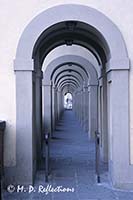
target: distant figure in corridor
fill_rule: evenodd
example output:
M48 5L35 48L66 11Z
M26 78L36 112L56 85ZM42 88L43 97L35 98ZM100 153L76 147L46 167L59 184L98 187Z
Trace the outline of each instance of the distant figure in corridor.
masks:
M70 93L66 93L68 94L65 94L64 99L64 108L67 109L72 109L72 95Z

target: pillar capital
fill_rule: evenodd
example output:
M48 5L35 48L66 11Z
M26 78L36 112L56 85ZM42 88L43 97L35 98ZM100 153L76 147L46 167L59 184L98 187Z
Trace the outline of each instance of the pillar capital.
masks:
M40 70L36 72L36 78L40 78L43 79L43 72Z
M102 86L103 84L103 77L100 77L99 82L99 86Z
M57 88L55 84L52 84L52 89L56 89Z
M44 79L42 79L42 85L45 86L52 86L52 82L46 83Z
M99 86L97 85L88 85L88 91L91 92L89 91L93 88L97 88Z
M88 86L86 85L83 87L83 91L86 92L88 90Z
M112 70L115 70L113 71L118 70L129 70L130 68L129 62L130 63L128 56L127 58L121 58L114 60L116 59L110 59L106 64L106 73L107 73Z

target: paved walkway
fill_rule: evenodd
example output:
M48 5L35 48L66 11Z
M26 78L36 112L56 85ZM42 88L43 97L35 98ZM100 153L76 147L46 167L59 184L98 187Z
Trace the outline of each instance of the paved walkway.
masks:
M51 142L51 153L50 151L51 159L51 173L48 184L45 183L44 174L44 170L41 170L37 173L34 191L29 193L29 188L26 192L9 194L8 192L4 192L4 200L23 200L34 199L38 200L42 199L51 200L133 200L133 192L126 192L122 191L114 190L108 185L107 178L106 165L102 164L101 167L102 177L101 175L102 184L97 184L95 180L95 161L94 163L95 154L94 143L89 141L88 140L87 134L83 131L78 122L75 118L72 111L65 111L65 112L57 127L53 138ZM49 192L46 196L46 186L51 191L53 187L56 191L56 192ZM64 192L59 192L57 191L63 190L64 188ZM69 192L65 192L67 190Z

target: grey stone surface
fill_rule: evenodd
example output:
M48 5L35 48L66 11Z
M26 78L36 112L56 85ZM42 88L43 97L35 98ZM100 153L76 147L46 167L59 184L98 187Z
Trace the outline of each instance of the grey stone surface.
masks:
M50 80L50 77L52 73L56 66L57 67L62 66L68 63L68 64L71 63L74 65L80 66L78 67L85 70L87 75L89 78L89 84L93 85L94 83L94 85L98 84L97 77L97 72L94 66L86 59L80 56L72 55L64 55L66 56L62 56L58 58L57 58L51 62L49 64L46 70L45 71L44 78L44 82L47 84L49 84ZM83 73L82 74L83 76Z
M35 146L32 144L34 132L34 124L35 122L33 116L34 111L33 86L33 72L31 71L25 71L21 70L23 71L16 71L16 96L18 97L18 101L16 103L16 154L16 171L14 175L10 174L11 178L14 178L14 183L19 184L17 183L26 184L31 184L33 181L33 174L34 168L33 164L34 150Z
M92 39L94 35L95 41L102 49L105 49L105 52L108 63L103 63L102 70L106 67L107 72L113 71L123 70L124 75L126 78L118 74L119 78L115 78L122 83L115 86L110 87L111 94L113 98L109 107L106 111L113 108L113 112L108 117L107 123L103 120L105 125L109 124L110 128L113 132L114 138L119 132L121 140L121 147L126 147L126 153L123 154L125 164L123 166L119 160L118 166L116 165L120 154L115 154L112 161L110 158L110 174L115 186L120 188L125 187L133 187L133 184L129 185L128 183L133 183L133 166L129 165L129 142L129 124L127 122L121 133L121 124L125 124L124 120L128 120L129 112L129 97L128 93L129 81L126 75L126 71L129 70L129 60L126 46L120 31L114 23L103 14L93 8L90 8L86 6L73 4L67 4L53 7L43 12L34 18L27 26L23 32L18 43L15 60L14 61L14 70L16 73L16 119L16 160L18 172L10 176L16 176L16 180L21 183L23 183L25 179L27 183L31 183L33 179L33 173L35 170L35 165L36 161L34 153L35 149L33 149L33 135L35 131L32 113L34 116L34 101L32 88L33 88L31 75L35 68L39 67L35 65L32 58L36 59L35 52L40 52L42 48L37 44L42 42L40 35L42 36L43 40L42 46L44 47L44 51L41 56L42 59L50 49L54 48L59 41L55 41L45 49L45 40L43 36L47 36L46 30L49 28L48 34L54 34L61 26L57 23L68 21L74 21L81 22L78 28L84 27L85 32L88 32L88 39ZM119 102L119 97L122 91L123 79L126 90L123 92L122 97L128 104L123 109L119 109L120 105L116 106L114 102ZM101 60L103 56L94 44L92 44L91 49L95 55L99 55ZM51 113L49 113L49 117L45 119L46 127L51 125ZM82 39L76 42L80 45L83 43L86 48L90 48L90 44L88 46L88 42L84 42ZM117 146L116 144L119 139L113 140L111 138L109 146ZM30 175L26 173L25 167L27 163L30 173ZM80 120L82 123L83 116L82 109L79 115ZM118 174L119 167L123 173ZM115 120L110 120L114 118L114 114L116 111ZM47 101L50 102L50 93ZM79 16L79 10L83 14ZM53 24L55 28L50 28ZM49 102L47 106L52 106ZM116 123L118 118L120 123ZM87 34L81 34L83 37ZM103 111L104 116L107 114ZM115 148L112 152L116 152ZM21 175L19 173L21 167ZM27 147L24 150L23 146ZM25 176L21 176L22 173ZM51 126L50 131L51 133Z
M17 50L15 64L15 68L20 68L20 62L22 66L26 66L23 58L25 58L25 60L30 60L28 59L33 57L32 56L34 45L42 32L52 25L62 21L80 21L90 25L98 30L106 41L109 47L111 56L113 62L113 66L113 67L117 68L118 65L116 65L115 66L115 61L120 61L121 59L123 67L127 67L127 63L123 65L124 60L127 60L127 53L126 46L121 33L115 24L108 18L103 14L97 10L96 9L81 5L71 4L67 4L69 5L62 5L56 6L45 11L41 13L37 16L28 24L20 38ZM79 10L81 14L83 15L79 15ZM110 68L112 65L109 65ZM44 20L45 18L45 22L44 24ZM121 63L117 62L117 64ZM53 13L53 15L50 14ZM108 33L111 32L111 34ZM116 45L113 44L118 44Z
M38 200L42 199L51 200L63 200L61 199L68 200L133 200L133 192L130 192L115 190L109 185L108 180L107 166L103 163L101 163L101 184L97 184L95 180L95 162L94 158L95 158L94 142L88 140L87 133L84 132L76 120L72 111L66 111L62 119L58 124L54 133L54 137L51 142L50 162L51 164L51 173L49 177L49 186L50 184L54 187L60 186L67 187L74 187L75 191L72 193L51 193L47 195L43 194L40 194L37 192L29 194L25 193L14 193L10 194L4 190L3 195L4 196L3 200L29 200L33 199ZM34 187L39 187L39 185L47 186L47 183L45 183L45 177L44 170L41 170L37 173Z

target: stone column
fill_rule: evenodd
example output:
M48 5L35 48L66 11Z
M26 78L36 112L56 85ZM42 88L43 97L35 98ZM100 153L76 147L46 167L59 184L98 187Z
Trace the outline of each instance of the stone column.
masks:
M77 97L76 90L73 94L73 108L72 108L76 117L77 117L77 100L76 102Z
M76 107L75 97L75 93L73 91L72 102L72 109L75 115L75 113L76 109L75 111Z
M52 126L51 113L52 105L51 90L51 84L49 85L43 85L44 91L44 132L49 132L51 135L52 131Z
M81 94L79 90L78 91L77 96L79 97L77 99L78 103L78 107L77 112L78 110L78 118L80 123L81 121L80 122L81 118Z
M132 188L133 178L133 167L130 163L130 152L129 143L130 139L129 132L129 100L128 102L129 92L128 84L129 78L129 74L128 70L117 70L113 71L108 72L108 83L107 87L108 95L107 94L108 100L108 122L109 144L109 170L111 177L114 186L119 188Z
M60 104L61 116L64 110L64 97L62 91L60 93Z
M41 159L42 151L42 139L43 141L42 134L42 83L43 73L40 71L39 70L36 74L35 80L36 90L35 96L36 100L36 122L35 120L36 124L36 137L37 153L37 159L39 162L42 158Z
M97 85L89 85L89 137L90 139L94 139L95 137L95 131L98 130L98 107L97 109L98 103L97 104L98 99L97 92L98 90Z
M56 88L53 84L52 89L52 122L53 132L55 130L56 124Z
M79 94L79 100L80 98L79 104L79 108L80 122L82 127L83 125L83 90L82 88Z
M90 88L88 86L88 118L87 122L88 126L88 135L90 139Z
M84 86L83 93L83 112L84 110L83 117L84 120L83 125L84 131L88 133L88 116L89 118L88 113L89 109L88 111L89 104L88 99L88 87L86 86Z
M57 109L58 102L57 89L55 86L55 100L54 105L55 119L55 125L57 123L58 119L58 107Z
M34 101L33 94L35 90L35 85L33 82L33 73L31 70L27 71L23 70L15 70L16 72L16 100L17 98L16 105L16 167L14 177L14 184L26 185L33 184L33 176L35 169L36 162L34 146L35 122L35 106Z
M57 96L58 102L57 101L58 106L57 104L58 112L58 121L60 119L62 111L62 94L59 88L57 92Z
M77 119L79 119L78 116L78 91L76 91L75 96L76 108L76 112L75 110L76 114Z
M82 87L81 94L81 125L83 129L84 126L84 92Z
M81 124L81 94L79 90L78 92L78 115L79 121Z
M100 134L100 143L101 151L100 149L101 155L101 157L104 162L108 162L108 136L107 131L108 133L107 126L107 84L106 77L105 75L103 79L102 77L99 81L98 95L99 103L99 112L98 110L99 114L99 123L98 130Z
M85 125L85 86L83 86L82 97L82 127L84 131Z
M74 99L74 111L77 118L77 91L75 91L73 99Z

